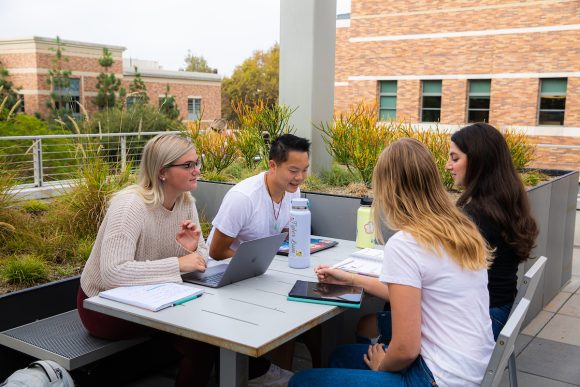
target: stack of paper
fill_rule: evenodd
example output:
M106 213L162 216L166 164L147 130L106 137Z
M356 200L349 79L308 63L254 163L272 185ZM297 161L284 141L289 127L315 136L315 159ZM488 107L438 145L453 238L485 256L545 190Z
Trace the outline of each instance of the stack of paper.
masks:
M105 298L142 308L153 311L157 311L174 305L178 305L198 297L205 291L202 289L187 285L175 283L162 283L160 284L120 287L101 292L100 291L99 296Z
M379 277L382 269L383 259L383 250L370 248L366 248L350 254L348 258L334 265L333 268L339 268L343 270L369 276Z

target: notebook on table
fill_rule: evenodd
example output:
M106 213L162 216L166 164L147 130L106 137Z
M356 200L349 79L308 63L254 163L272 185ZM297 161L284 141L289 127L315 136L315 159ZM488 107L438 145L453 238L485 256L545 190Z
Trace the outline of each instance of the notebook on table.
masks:
M181 304L199 297L204 291L203 289L176 283L159 283L161 284L142 285L118 287L105 291L99 292L99 297L113 300L119 302L153 311L157 311L172 306Z
M229 264L223 264L211 267L204 272L191 272L182 274L182 281L209 287L218 288L223 286L250 278L258 276L266 272L272 261L278 249L286 237L287 233L283 233L275 235L244 242L240 244Z
M343 270L373 277L379 277L382 271L383 259L383 250L370 248L366 248L357 251L350 254L349 257L338 263L332 266L335 268L339 268Z
M362 287L349 286L297 280L295 284L289 293L287 300L294 301L323 304L337 306L353 308L360 308L364 292Z
M320 251L330 248L338 244L338 242L333 240L316 238L311 238L310 245L310 250L311 254ZM283 255L287 256L289 253L289 245L288 241L284 241L280 247L277 253L279 255Z

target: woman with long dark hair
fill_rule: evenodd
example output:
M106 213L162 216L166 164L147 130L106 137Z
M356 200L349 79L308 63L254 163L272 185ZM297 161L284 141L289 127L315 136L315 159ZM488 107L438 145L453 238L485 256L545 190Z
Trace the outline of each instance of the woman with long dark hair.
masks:
M490 295L490 312L495 339L506 322L517 292L517 273L519 264L529 258L538 234L538 228L531 212L527 194L513 163L507 144L502 134L492 126L484 123L477 123L463 128L452 135L448 162L446 166L452 175L456 186L465 187L457 203L473 220L494 252L493 262L488 272L488 287Z

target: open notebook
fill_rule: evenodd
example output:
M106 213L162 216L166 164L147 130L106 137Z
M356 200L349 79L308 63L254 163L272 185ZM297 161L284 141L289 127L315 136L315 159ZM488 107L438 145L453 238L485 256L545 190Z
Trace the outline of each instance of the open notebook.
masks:
M100 292L98 296L153 311L157 311L172 306L182 304L198 297L205 291L196 287L175 283L161 283L160 284L129 286L119 287Z
M357 251L350 254L348 258L334 265L333 268L339 268L343 270L373 277L379 277L382 269L383 259L383 250L370 248L366 248Z

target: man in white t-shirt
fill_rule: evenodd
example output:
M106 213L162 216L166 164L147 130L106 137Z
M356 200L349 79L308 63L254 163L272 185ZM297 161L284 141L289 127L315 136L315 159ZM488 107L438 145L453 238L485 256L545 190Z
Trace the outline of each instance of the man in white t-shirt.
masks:
M310 144L309 140L289 134L285 134L276 139L271 145L269 155L269 170L253 176L235 185L225 196L218 212L212 223L213 227L207 239L207 243L210 247L209 255L216 260L222 260L232 257L241 242L277 234L287 228L292 199L301 197L299 187L306 179L309 166L309 158Z

